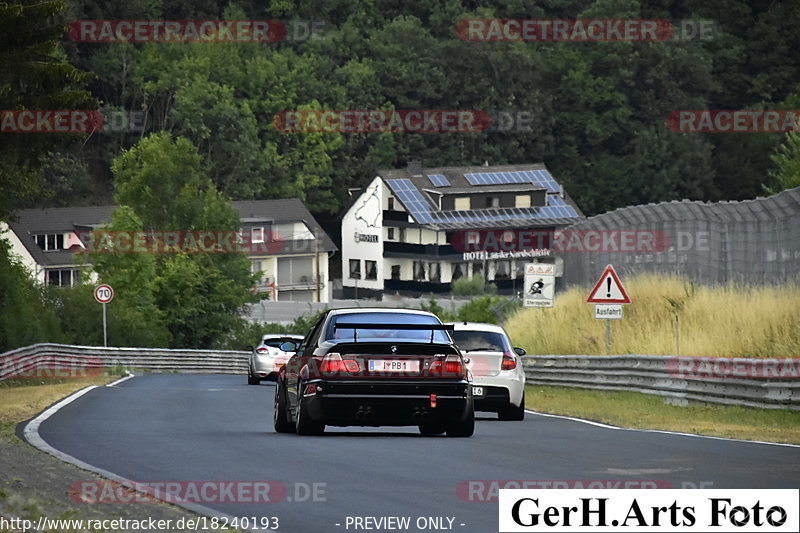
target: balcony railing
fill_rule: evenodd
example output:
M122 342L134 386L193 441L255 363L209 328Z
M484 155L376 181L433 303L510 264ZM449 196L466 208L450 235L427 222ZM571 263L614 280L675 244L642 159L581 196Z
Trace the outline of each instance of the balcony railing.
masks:
M454 249L451 245L427 245L407 243L384 241L384 254L391 254L418 255L429 257L459 257L462 255Z

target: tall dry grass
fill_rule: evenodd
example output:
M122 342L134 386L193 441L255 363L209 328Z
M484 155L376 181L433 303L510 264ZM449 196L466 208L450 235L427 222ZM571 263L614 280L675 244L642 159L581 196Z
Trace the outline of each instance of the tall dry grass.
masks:
M681 335L681 355L701 356L772 357L800 357L800 287L793 285L774 287L729 286L723 287L696 286L693 296L685 297L689 284L678 277L643 275L623 281L634 303L624 306L624 319L612 321L612 354L676 355L674 311L665 297L685 298L685 306L680 313ZM585 303L590 288L573 288L556 296L555 307L547 309L523 309L511 317L505 325L515 345L524 347L530 354L605 354L605 322L593 319L593 305Z

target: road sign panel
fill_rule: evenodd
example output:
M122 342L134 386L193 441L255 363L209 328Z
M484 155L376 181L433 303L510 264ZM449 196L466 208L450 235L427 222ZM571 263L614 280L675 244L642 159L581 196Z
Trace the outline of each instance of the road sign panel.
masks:
M618 320L623 318L623 309L622 304L596 304L594 314L595 319L612 320Z
M530 263L525 265L524 290L523 305L526 307L552 307L554 302L555 275L554 264L548 264Z
M592 290L587 300L588 303L605 303L630 304L631 300L614 269L612 265L608 265Z
M97 301L104 304L110 302L114 296L114 292L111 286L106 284L101 284L95 288L94 292L94 296Z

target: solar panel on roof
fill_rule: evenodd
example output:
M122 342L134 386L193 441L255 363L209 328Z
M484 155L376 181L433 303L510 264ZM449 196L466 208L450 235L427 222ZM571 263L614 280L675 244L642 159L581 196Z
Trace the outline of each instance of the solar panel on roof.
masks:
M428 178L434 186L441 187L450 186L451 184L445 176L441 174L433 174L431 175L427 175Z
M464 175L471 185L495 185L519 183L530 183L545 188L551 193L556 193L560 192L560 186L546 170L537 170L533 171L520 171L489 173L469 173Z
M387 183L397 197L416 221L422 224L441 223L452 224L477 223L490 221L511 220L517 219L572 218L578 217L577 212L557 195L547 195L548 205L534 208L496 208L481 210L439 212L434 210L410 179L388 179ZM504 178L495 174L479 174L464 175L469 179L472 175L474 180L488 180L495 175L499 179L511 179L515 175L519 175L523 173L510 173Z

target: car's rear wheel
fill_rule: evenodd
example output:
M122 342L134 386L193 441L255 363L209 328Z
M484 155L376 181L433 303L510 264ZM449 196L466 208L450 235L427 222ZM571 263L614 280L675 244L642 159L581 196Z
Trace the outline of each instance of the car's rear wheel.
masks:
M260 380L253 374L252 367L248 366L248 381L247 381L249 385L255 385L259 384Z
M447 422L445 426L446 428L446 433L448 437L471 437L474 432L475 421L474 414L474 406L471 402L464 416L458 419Z
M298 403L296 427L296 431L298 435L319 435L323 433L325 429L325 424L319 422L313 421L308 413L307 404L302 398Z
M524 419L525 409L525 398L523 393L523 396L519 406L518 407L510 404L504 408L499 411L498 416L500 420L509 421L519 421Z
M286 404L285 398L281 391L281 387L276 382L275 390L274 413L274 428L277 433L292 433L296 431L295 424L290 421L287 415Z
M444 424L438 421L427 421L419 423L419 430L422 435L426 436L430 436L439 435L445 432L446 429Z

